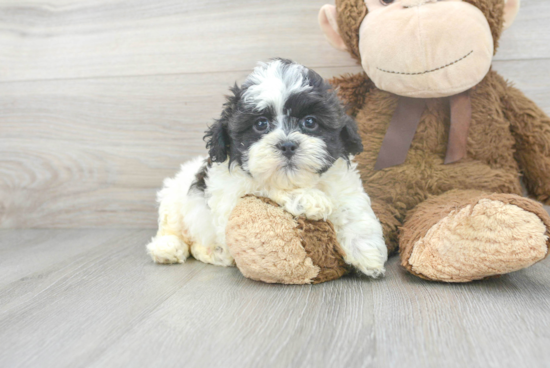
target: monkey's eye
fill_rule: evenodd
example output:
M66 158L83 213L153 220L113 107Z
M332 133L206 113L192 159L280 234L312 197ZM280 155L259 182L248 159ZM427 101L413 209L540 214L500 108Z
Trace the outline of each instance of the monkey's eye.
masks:
M264 133L268 129L270 124L269 123L268 119L264 117L261 117L257 119L254 124L254 130L259 133Z
M394 2L394 0L380 0L381 4L384 5L388 5Z
M301 123L302 127L307 130L312 131L316 130L318 128L318 124L316 119L314 118L316 117L308 116L304 118Z

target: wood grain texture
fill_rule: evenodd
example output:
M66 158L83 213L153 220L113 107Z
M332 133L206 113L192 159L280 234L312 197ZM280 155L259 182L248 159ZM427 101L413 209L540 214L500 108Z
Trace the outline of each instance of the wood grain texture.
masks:
M362 70L347 54L332 49L324 39L316 23L316 13L325 0L304 1L242 0L229 2L218 0L162 0L154 2L142 0L99 1L85 0L0 0L0 189L0 228L152 227L156 225L155 193L164 178L174 174L180 164L191 157L205 152L202 136L207 125L219 114L228 85L245 78L257 61L276 56L289 57L314 68L326 77ZM504 35L494 68L513 81L546 111L550 112L550 45L547 25L550 18L550 3L540 0L525 0L516 23Z
M79 79L73 80L14 82L0 84L0 127L2 138L0 149L0 227L59 227L154 227L156 223L155 193L164 178L173 175L180 164L191 157L205 153L202 137L205 129L219 114L229 85L246 77L247 72L185 74L183 75ZM550 63L545 60L495 62L495 68L511 80L546 111L550 113ZM321 74L326 77L349 72L359 72L361 67L319 68Z
M546 367L550 357L547 347L550 342L550 261L546 260L528 269L492 280L461 285L431 283L409 275L398 266L398 258L391 258L385 279L373 280L354 276L315 286L294 286L272 285L247 280L234 268L217 267L190 260L182 265L164 266L152 264L143 247L154 230L98 230L0 230L0 252L3 266L18 263L22 256L40 255L45 248L60 256L56 262L52 256L41 262L23 263L16 277L6 280L12 269L0 268L0 297L0 367L180 367L327 367L338 366L361 367ZM71 247L82 248L77 252L67 252ZM98 239L92 247L90 239Z
M116 1L47 0L38 4L33 0L17 0L0 2L0 48L11 50L0 55L0 80L48 79L188 73L205 73L240 70L249 71L258 61L274 57L291 57L304 64L319 67L355 65L348 53L336 52L327 44L317 24L317 13L326 0L295 1L291 0L240 0L236 1L202 0Z
M85 252L123 234L127 234L129 230L107 229L88 231L88 237L86 231L75 229L63 231L56 231L49 229L28 229L24 231L0 231L0 255L0 287L21 279L38 270L61 262Z
M550 261L544 261L528 269L497 279L465 285L434 284L412 277L399 268L397 258L391 259L385 280L350 277L317 286L268 285L244 279L237 269L215 267L191 260L184 265L160 266L152 264L143 248L155 231L142 229L156 226L155 193L164 178L173 174L184 160L204 152L203 130L219 113L228 85L243 80L257 61L277 56L288 57L316 69L325 77L361 70L346 53L335 51L326 43L316 23L317 10L328 0L237 0L229 2L218 0L0 0L0 227L93 228L102 229L70 229L0 230L0 367L187 367L302 367L337 366L364 367L546 367L550 357L550 287ZM516 24L504 34L494 66L550 114L550 1L524 0Z
M550 306L548 281L550 276L550 263L546 260L531 268L498 278L474 283L453 285L438 283L427 283L396 267L388 267L389 271L384 283L374 283L373 299L382 301L391 300L390 305L379 303L375 304L376 336L388 346L399 346L396 350L380 350L377 359L379 366L403 366L402 361L404 355L417 367L464 367L468 366L487 367L544 367L550 360L550 353L541 347L550 341L550 314L547 310ZM391 264L395 265L396 261L392 259Z
M107 76L216 72L224 71L250 70L257 61L277 56L292 58L311 67L342 66L353 66L355 62L345 53L335 51L327 44L317 25L317 12L329 0L237 0L231 1L209 0L160 0L152 2L145 0L122 1L70 0L5 0L0 3L0 49L9 51L0 53L0 80L56 79ZM543 0L525 0L516 24L508 30L497 56L498 60L538 59L550 57L550 35L547 24L550 14L550 3Z
M0 227L61 227L153 227L157 224L155 194L165 177L175 174L180 164L191 157L206 153L202 138L207 127L219 114L229 87L236 81L242 82L249 72L234 72L167 76L133 77L51 81L16 82L0 84L0 129L2 137L0 148ZM344 67L317 69L325 77L357 70Z

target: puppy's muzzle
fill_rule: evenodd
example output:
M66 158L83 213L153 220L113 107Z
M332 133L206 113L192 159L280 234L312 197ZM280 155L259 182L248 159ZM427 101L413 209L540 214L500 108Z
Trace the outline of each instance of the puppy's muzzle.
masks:
M285 142L281 142L276 145L277 149L279 149L283 156L284 156L288 159L291 159L294 154L296 153L298 146L299 145L295 142L291 141L283 141Z

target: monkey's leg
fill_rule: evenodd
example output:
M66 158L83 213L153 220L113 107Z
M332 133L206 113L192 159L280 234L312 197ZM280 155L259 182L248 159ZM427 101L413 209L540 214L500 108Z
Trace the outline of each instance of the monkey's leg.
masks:
M398 249L398 229L401 224L399 220L400 215L399 211L389 204L372 198L371 201L371 206L376 216L379 220L382 226L384 237L388 251L388 255L392 255Z
M493 194L469 190L455 190L429 199L419 205L409 213L400 233L400 244L401 264L410 272L424 279L449 282L466 282L504 274L525 268L545 258L548 253L550 217L538 202L512 194Z

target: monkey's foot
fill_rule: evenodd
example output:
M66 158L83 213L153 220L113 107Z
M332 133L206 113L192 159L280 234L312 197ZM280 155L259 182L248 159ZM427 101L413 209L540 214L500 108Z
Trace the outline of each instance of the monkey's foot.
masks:
M529 199L507 194L488 194L477 192L478 196L465 195L464 191L453 191L442 196L434 198L420 205L419 210L414 212L403 228L402 245L402 265L412 273L426 279L449 282L466 282L504 274L526 268L545 258L548 252L548 241L550 218L540 204Z

